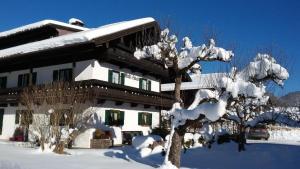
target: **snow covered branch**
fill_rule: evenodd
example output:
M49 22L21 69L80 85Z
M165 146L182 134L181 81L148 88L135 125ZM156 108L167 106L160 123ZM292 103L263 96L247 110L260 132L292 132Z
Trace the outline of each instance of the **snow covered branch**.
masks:
M169 31L170 30L166 29L161 32L161 39L158 43L151 46L145 46L141 49L137 49L133 56L139 59L145 58L152 57L159 60L163 60L167 63L174 62L174 61L178 63L166 64L167 67L172 67L176 64L180 70L186 71L192 67L196 63L200 61L212 61L216 60L223 61L230 61L233 55L234 55L232 51L228 51L222 48L215 46L215 41L211 38L210 43L207 47L205 44L198 46L193 46L192 42L191 42L190 38L186 37L183 38L183 43L184 45L178 53L176 46L178 40L176 36L174 35L169 36Z

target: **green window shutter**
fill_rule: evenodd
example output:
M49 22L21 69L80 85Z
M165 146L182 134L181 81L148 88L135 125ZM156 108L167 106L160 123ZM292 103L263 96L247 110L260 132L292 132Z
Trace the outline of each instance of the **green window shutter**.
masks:
M0 134L2 134L3 120L4 113L4 109L0 109Z
M22 79L23 75L18 75L18 87L22 87Z
M125 83L125 73L121 73L121 77L120 75L121 79L121 84L124 85Z
M15 124L19 124L20 115L20 111L17 110L16 112L15 119Z
M109 125L110 124L109 119L110 121L110 110L105 110L105 125Z
M58 70L54 70L53 73L53 82L60 80L59 79L58 74Z
M149 91L151 91L151 80L148 80L148 86L147 86Z
M148 116L149 120L149 124L147 125L151 126L152 124L152 113L149 113Z
M6 88L7 82L7 77L1 77L0 80L0 88Z
M72 69L68 69L67 74L68 72L68 77L67 81L71 82L72 80L73 82L73 70Z
M139 80L139 89L142 89L142 85L143 79L141 77Z
M138 114L138 125L143 125L142 122L142 115L143 115L140 111Z
M109 70L108 73L108 82L112 83L113 70Z
M121 121L120 125L124 125L124 111L120 111L120 121Z
M36 85L37 79L37 72L33 72L32 75L32 84L35 85Z

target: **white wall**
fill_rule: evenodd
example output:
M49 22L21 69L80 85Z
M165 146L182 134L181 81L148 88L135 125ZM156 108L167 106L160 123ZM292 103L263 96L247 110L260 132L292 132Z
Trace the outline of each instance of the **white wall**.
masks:
M92 128L99 128L103 130L110 130L115 132L114 143L115 145L122 144L122 138L121 131L141 131L144 135L148 135L154 127L159 127L159 111L153 107L148 108L144 108L141 104L136 107L131 107L129 103L125 103L117 106L114 101L107 101L104 103L91 108L95 113L92 120L93 124ZM4 116L3 121L2 134L0 135L0 139L4 139L8 140L11 136L12 137L15 129L18 125L15 124L16 110L20 110L24 108L18 107L12 107L8 106L3 108L4 110ZM103 123L105 123L105 110L109 110L113 109L123 111L124 111L124 126L107 126ZM142 126L138 125L138 112L146 112L152 114L152 126ZM80 136L79 136L77 141L75 141L75 146L80 147L87 147L88 146L93 133L89 130Z
M160 92L160 84L159 80L149 76L144 76L140 73L136 72L132 72L128 69L120 69L118 66L107 63L100 63L96 60L87 60L85 61L76 62L75 70L74 71L75 77L75 81L88 80L93 79L105 81L108 81L108 71L111 69L124 73L125 73L125 85L130 87L139 88L139 78L145 78L151 80L151 91ZM72 63L68 63L66 64L62 64L56 65L37 68L33 68L33 72L37 72L37 84L42 84L51 83L53 79L53 71L56 70L63 69L72 68ZM0 73L0 77L7 76L7 88L17 87L18 79L18 75L28 73L31 71L28 69L25 70L15 71L12 72Z
M159 110L154 109L154 107L151 107L146 109L142 106L140 105L136 107L131 107L129 103L124 103L123 105L117 106L116 107L115 102L111 101L107 101L103 104L99 105L96 107L92 108L92 111L96 112L92 120L94 125L93 128L99 128L103 130L109 130L113 132L114 134L114 143L115 145L122 144L122 136L121 131L141 131L144 135L148 135L154 127L159 127ZM119 111L124 111L124 125L119 127L113 126L106 126L105 123L105 110L112 110L110 109L121 110ZM83 133L75 140L74 145L76 147L88 148L90 144L86 144L89 143L93 133L92 130L87 130L87 131ZM147 112L152 114L152 126L142 126L138 125L138 113L141 112Z
M17 126L15 123L16 111L17 107L13 107L7 106L9 107L1 107L0 109L4 109L3 123L2 130L2 134L0 135L0 139L4 139L7 140L11 137L13 136L14 131Z

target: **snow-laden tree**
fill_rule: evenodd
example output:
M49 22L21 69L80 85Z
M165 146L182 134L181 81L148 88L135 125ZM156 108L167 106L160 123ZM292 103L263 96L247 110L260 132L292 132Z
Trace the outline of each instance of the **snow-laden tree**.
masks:
M229 112L227 117L232 120L238 124L239 144L239 151L245 150L244 145L246 141L245 134L246 127L250 125L252 126L256 125L259 121L253 121L264 114L264 112L268 111L269 107L267 104L269 98L266 94L266 88L265 84L270 80L281 86L283 85L283 81L287 79L289 75L286 69L277 63L274 58L267 54L257 54L253 61L248 64L245 68L240 71L233 67L230 77L225 77L222 79L222 83L227 92L230 92L232 97L230 103L227 108Z
M193 46L191 40L187 37L183 37L183 47L179 50L177 49L178 41L176 35L169 35L169 30L167 28L161 32L160 42L151 46L145 46L141 49L137 49L134 54L135 57L139 59L150 57L163 61L168 69L173 72L174 76L173 78L175 83L175 96L176 102L171 110L172 124L171 141L166 155L165 164L171 164L173 166L180 167L180 157L182 145L182 140L187 127L196 121L203 118L207 115L213 119L210 120L216 120L225 113L226 102L230 95L225 94L221 96L217 103L213 104L201 104L201 107L196 106L194 113L191 113L187 110L183 108L183 103L181 99L180 90L183 76L191 69L199 67L198 61L230 61L233 55L232 51L228 51L222 48L216 46L215 42L212 38L208 45ZM217 115L205 114L204 116L199 116L204 110L208 112L218 112Z
M199 61L229 61L233 55L232 51L228 51L222 48L215 46L215 42L211 39L209 45L193 46L191 40L187 37L183 38L183 46L179 51L176 46L178 42L175 35L169 36L169 30L167 29L161 32L161 39L157 44L150 46L146 46L141 49L137 49L133 56L139 59L150 57L163 61L168 69L173 72L175 84L175 94L176 102L168 113L171 118L171 129L169 145L167 151L164 166L176 168L180 168L180 157L182 145L182 140L187 128L191 125L200 121L216 121L230 110L232 111L235 106L249 113L251 103L259 107L265 103L268 98L264 96L265 94L265 87L262 83L268 80L274 80L278 85L283 85L283 81L288 78L288 74L285 68L276 63L274 58L265 54L258 54L253 61L247 67L240 71L233 68L231 74L217 80L215 90L201 89L196 93L194 102L186 109L185 109L180 96L180 89L182 80L182 76L188 72L192 74L200 74L199 66ZM238 106L242 103L246 103L248 106ZM243 102L240 102L241 98L245 98Z

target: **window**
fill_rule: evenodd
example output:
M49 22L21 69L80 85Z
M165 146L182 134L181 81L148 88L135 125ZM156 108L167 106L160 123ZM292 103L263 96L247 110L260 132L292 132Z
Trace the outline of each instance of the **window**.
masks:
M30 83L30 73L25 73L27 74L22 74L18 75L18 87L25 87L29 85ZM36 84L36 80L37 74L38 73L34 72L32 74L32 84L34 85Z
M152 115L151 113L141 112L139 113L138 114L138 125L147 126L151 126L152 124Z
M2 134L3 120L4 113L4 109L0 109L0 136Z
M72 69L62 69L58 70L54 70L53 73L53 79L54 83L56 81L68 81L68 82L72 81L73 77L72 79L72 73L73 75Z
M124 111L114 110L106 110L105 113L105 123L106 125L115 126L119 126L124 125Z
M125 83L125 74L123 73L117 72L119 71L109 70L108 81L111 83L117 84L121 84L124 85Z
M151 80L143 79L145 78L140 78L139 83L139 88L145 90L147 90L151 91Z
M33 123L33 111L23 110L17 110L17 114L18 112L20 117L21 117L21 121L20 121L22 125L28 125ZM18 120L19 122L19 119Z
M6 88L7 82L7 77L0 77L0 88L3 88L1 89Z

